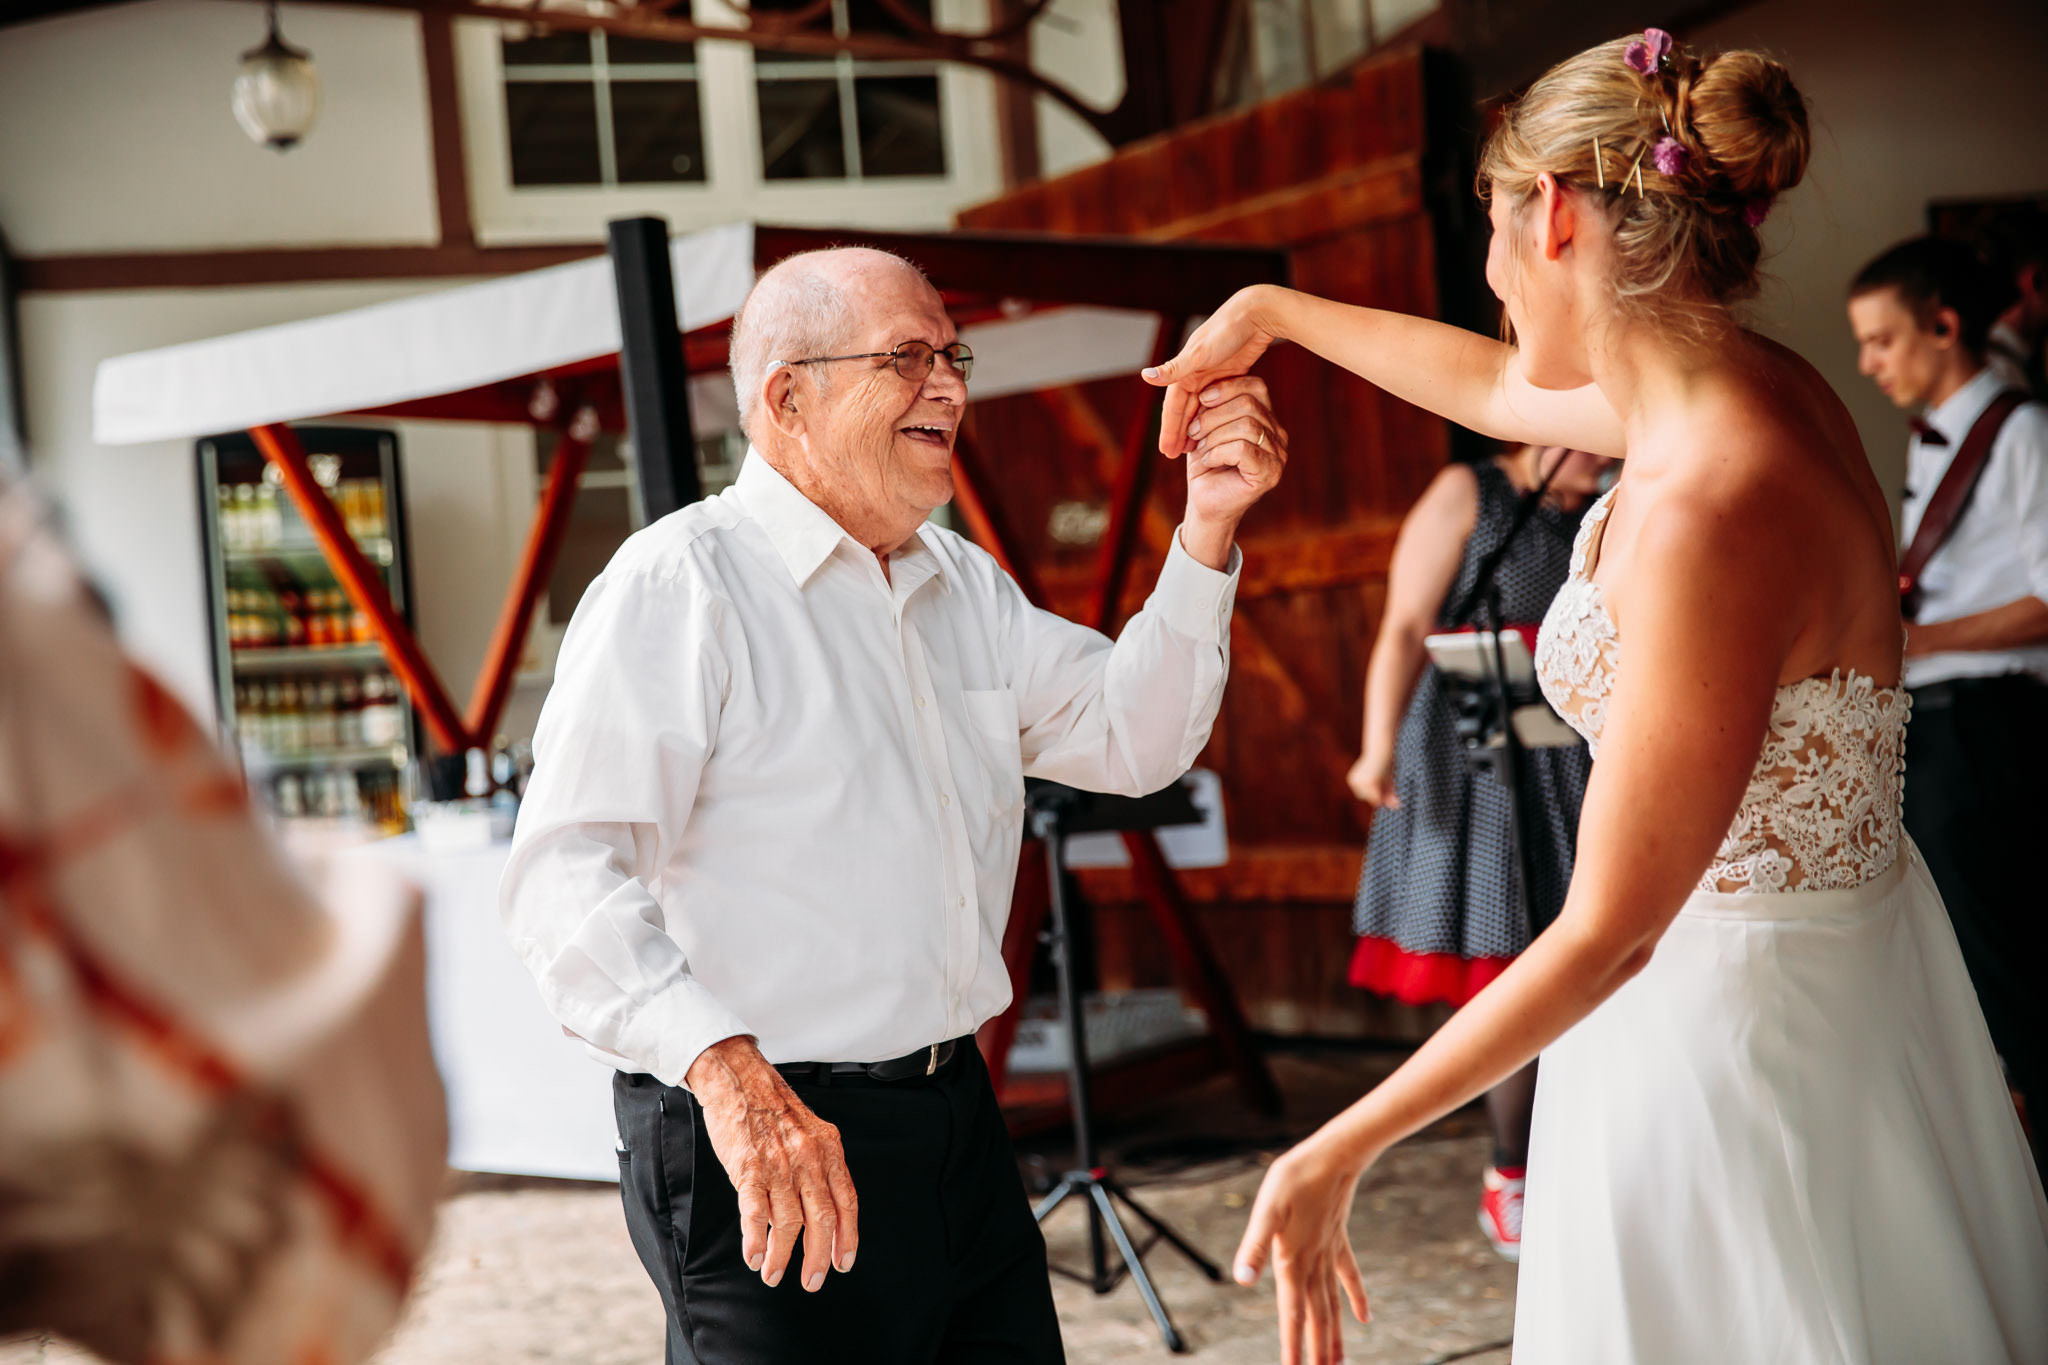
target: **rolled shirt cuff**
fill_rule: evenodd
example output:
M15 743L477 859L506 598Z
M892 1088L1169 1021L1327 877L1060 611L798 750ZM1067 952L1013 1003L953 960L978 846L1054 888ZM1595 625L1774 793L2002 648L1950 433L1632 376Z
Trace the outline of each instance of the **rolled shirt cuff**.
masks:
M1156 614L1175 632L1195 639L1219 642L1226 638L1243 557L1240 548L1233 543L1227 571L1219 572L1199 562L1182 545L1180 529L1176 528L1156 586L1146 605L1146 610Z
M664 1084L682 1087L688 1071L702 1052L715 1043L736 1036L753 1036L753 1031L696 980L680 980L640 1004L623 1018L579 1017L588 1014L574 999L557 999L553 1012L568 1032L586 1043L600 1057L622 1070L648 1073Z

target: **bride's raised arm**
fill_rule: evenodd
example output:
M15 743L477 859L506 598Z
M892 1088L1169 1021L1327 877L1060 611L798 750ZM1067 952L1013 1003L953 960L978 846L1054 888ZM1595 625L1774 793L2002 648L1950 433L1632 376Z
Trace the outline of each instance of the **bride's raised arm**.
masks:
M1518 443L1569 448L1618 457L1626 454L1622 420L1594 384L1570 390L1539 389L1523 377L1516 348L1455 326L1395 312L1337 303L1278 286L1262 285L1240 290L1195 331L1175 358L1143 373L1148 382L1168 386L1160 438L1160 451L1172 457L1193 447L1187 430L1202 406L1199 396L1206 384L1245 373L1274 341L1292 341L1353 372L1391 394L1480 433Z

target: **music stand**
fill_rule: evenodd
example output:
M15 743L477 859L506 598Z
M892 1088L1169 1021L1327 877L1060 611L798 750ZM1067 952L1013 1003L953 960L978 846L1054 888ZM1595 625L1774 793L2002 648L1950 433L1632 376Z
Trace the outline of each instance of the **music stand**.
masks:
M1075 971L1062 856L1064 839L1071 833L1152 829L1201 821L1184 781L1142 798L1106 796L1034 779L1027 783L1027 800L1033 831L1044 842L1048 866L1050 926L1045 936L1051 950L1069 1043L1068 1082L1077 1164L1033 1210L1039 1224L1069 1196L1083 1197L1089 1214L1090 1268L1088 1274L1050 1263L1048 1269L1089 1286L1098 1296L1111 1292L1129 1275L1172 1353L1185 1353L1189 1347L1171 1320L1144 1266L1143 1256L1162 1239L1188 1257L1211 1281L1221 1282L1223 1272L1157 1216L1142 1206L1099 1160L1095 1142L1082 1002ZM1154 1234L1141 1248L1133 1243L1113 1201L1122 1201ZM1113 1271L1108 1264L1105 1233L1117 1248L1122 1264Z

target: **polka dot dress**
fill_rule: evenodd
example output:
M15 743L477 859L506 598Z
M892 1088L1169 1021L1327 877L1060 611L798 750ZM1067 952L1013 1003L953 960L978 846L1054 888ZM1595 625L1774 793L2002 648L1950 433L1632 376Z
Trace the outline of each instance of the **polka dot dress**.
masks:
M1527 946L1529 934L1515 876L1510 803L1496 776L1470 769L1440 674L1432 665L1422 675L1397 736L1394 785L1402 805L1375 813L1355 907L1354 928L1361 937L1351 970L1352 983L1415 1003L1463 1003ZM1535 921L1540 927L1557 917L1569 884L1578 817L1592 760L1583 745L1523 751L1520 781L1530 835ZM1579 514L1543 504L1517 538L1497 572L1503 617L1510 623L1538 623L1566 578ZM1474 465L1480 495L1477 519L1438 621L1452 629L1445 615L1474 584L1478 563L1506 537L1520 494L1492 460Z

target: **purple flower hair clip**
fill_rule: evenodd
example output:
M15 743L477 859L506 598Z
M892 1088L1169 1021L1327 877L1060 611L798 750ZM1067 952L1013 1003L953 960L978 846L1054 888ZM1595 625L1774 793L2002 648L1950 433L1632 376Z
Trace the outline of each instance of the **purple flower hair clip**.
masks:
M1754 228L1763 224L1773 207L1773 199L1768 196L1758 196L1747 201L1743 210L1743 218L1746 224Z
M1654 27L1645 29L1643 37L1632 42L1624 49L1623 60L1627 66L1645 76L1653 75L1663 66L1674 45L1674 40L1670 32Z
M1663 175L1673 177L1682 174L1688 166L1690 158L1689 150L1674 137L1667 135L1658 140L1651 151L1654 167Z

